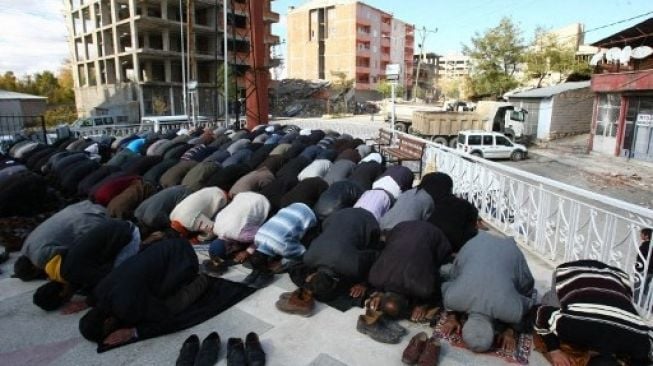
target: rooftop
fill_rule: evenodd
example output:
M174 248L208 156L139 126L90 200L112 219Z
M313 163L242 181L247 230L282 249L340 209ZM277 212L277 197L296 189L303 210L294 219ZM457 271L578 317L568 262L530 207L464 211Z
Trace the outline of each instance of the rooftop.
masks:
M582 81L578 82L569 82L556 85L548 87L533 89L527 91L514 94L510 95L509 98L549 98L555 95L563 93L568 91L586 88L590 88L590 81Z
M0 88L0 100L28 100L47 99L47 97L40 96L22 93L15 92L6 90L1 90Z

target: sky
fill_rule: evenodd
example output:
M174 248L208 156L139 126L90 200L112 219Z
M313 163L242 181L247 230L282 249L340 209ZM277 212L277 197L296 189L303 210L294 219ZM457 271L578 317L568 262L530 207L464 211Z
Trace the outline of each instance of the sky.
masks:
M430 30L438 29L436 34L429 33L423 51L443 54L459 52L463 43L467 43L475 33L497 25L503 16L510 16L520 26L527 41L532 39L533 31L538 25L555 28L578 22L584 23L587 30L648 12L653 10L653 3L649 0L549 0L469 0L461 1L419 0L367 0L368 4L392 13L402 20ZM0 0L0 73L11 70L20 75L46 70L55 71L60 68L63 60L70 57L67 42L67 32L63 12L63 0ZM306 0L274 0L272 4L273 10L281 14L281 21L273 27L273 32L285 40L287 27L286 18L288 7L301 5ZM653 16L652 15L587 33L585 43L590 43ZM281 55L286 54L283 45L279 49Z

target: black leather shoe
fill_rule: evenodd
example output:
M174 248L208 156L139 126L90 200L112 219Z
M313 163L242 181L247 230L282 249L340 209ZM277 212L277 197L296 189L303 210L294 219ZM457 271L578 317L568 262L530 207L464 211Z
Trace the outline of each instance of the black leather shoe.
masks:
M182 345L176 364L178 366L192 366L195 364L195 360L200 348L200 343L199 339L197 335L193 334L186 339Z
M238 338L229 338L227 346L227 366L247 366L247 361L245 353L245 348L242 339Z
M266 360L266 356L263 350L261 345L257 334L251 331L246 337L245 343L246 347L245 352L248 366L261 366L265 365Z
M220 338L217 332L212 332L206 337L202 343L194 365L197 366L212 366L216 364L218 360L218 356L220 347Z
M267 272L261 271L254 281L253 282L249 284L249 286L257 289L261 289L268 286L274 279L274 275L270 272Z

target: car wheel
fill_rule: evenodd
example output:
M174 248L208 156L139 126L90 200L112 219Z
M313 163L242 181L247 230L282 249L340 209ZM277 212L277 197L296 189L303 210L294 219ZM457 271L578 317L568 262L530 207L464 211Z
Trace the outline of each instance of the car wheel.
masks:
M458 138L457 136L450 138L448 145L449 147L454 149L457 148Z
M407 126L403 123L395 123L395 130L399 132L406 132L407 130Z
M521 151L514 151L511 155L510 157L512 161L519 161L523 159L524 157L524 153Z
M408 127L407 132L410 134L414 135L418 135L418 134L412 126L412 125Z
M471 155L477 157L481 158L483 157L481 152L477 151L475 151L471 153Z
M448 146L448 142L445 137L441 137L437 136L439 137L433 137L432 136L431 141L437 144L442 144L440 145Z

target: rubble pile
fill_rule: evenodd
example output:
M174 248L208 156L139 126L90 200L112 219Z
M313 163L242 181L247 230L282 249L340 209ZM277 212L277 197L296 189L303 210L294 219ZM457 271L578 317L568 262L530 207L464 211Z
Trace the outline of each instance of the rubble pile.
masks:
M273 115L291 117L320 117L327 113L327 102L330 96L330 82L323 80L313 80L285 79L278 82L277 85L270 90L271 107Z

